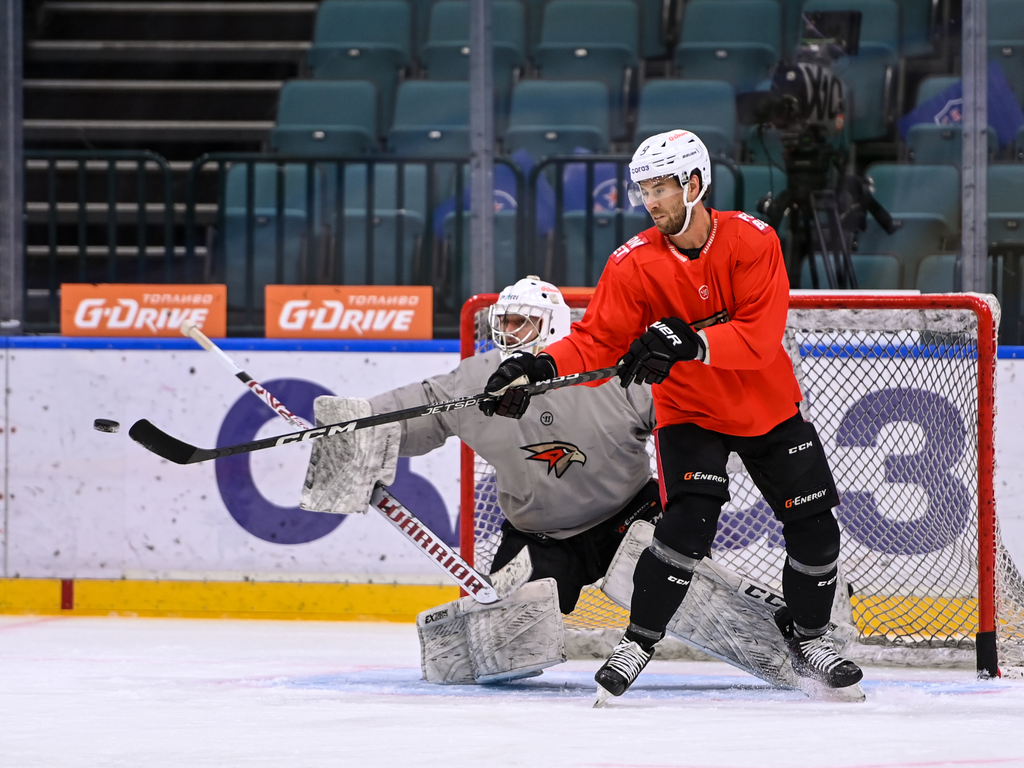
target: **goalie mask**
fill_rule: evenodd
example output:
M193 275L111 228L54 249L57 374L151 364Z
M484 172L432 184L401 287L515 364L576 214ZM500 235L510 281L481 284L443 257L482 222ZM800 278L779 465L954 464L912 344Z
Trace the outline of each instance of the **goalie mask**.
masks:
M683 224L676 236L685 232L691 220L693 206L704 197L711 181L711 166L709 154L704 144L695 134L683 129L654 135L642 142L634 154L630 163L631 182L628 187L629 200L635 206L645 206L649 192L640 186L640 182L674 176L678 181L680 189L669 194L683 194L686 212ZM689 192L689 181L694 172L699 175L700 191L692 201L687 199ZM666 190L658 189L660 195Z
M513 352L524 351L537 355L548 345L568 335L571 322L570 311L558 289L536 276L529 276L502 290L496 303L490 307L488 318L493 342L502 352L502 358Z

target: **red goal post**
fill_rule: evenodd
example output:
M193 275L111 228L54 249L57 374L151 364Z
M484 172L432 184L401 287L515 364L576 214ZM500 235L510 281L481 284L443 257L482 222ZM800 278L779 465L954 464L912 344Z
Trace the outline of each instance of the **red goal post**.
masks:
M844 500L837 510L843 532L843 567L851 591L850 614L866 658L906 663L944 663L974 656L982 674L996 674L998 660L1003 666L1024 667L1024 583L999 538L994 491L994 437L997 307L994 297L976 294L792 294L786 340L805 397L804 414L818 427ZM739 462L729 464L732 501L724 507L712 557L735 570L771 584L779 584L783 552L780 529ZM461 459L461 502L460 531L463 557L486 571L496 546L501 519L492 470L463 443ZM626 617L596 589L588 588L566 625L568 632L623 627ZM462 308L461 351L463 358L490 348L487 311L497 294L474 295ZM593 289L566 289L562 295L577 312L587 307Z

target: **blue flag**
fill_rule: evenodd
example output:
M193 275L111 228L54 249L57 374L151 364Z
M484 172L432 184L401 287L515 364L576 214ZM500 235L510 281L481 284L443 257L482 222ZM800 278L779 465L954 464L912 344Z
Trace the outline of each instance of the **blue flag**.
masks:
M988 67L988 122L997 135L1000 149L1012 143L1018 130L1024 123L1024 114L1010 86L1004 71L997 61L990 61ZM962 80L959 80L923 103L899 120L898 126L901 134L905 140L911 126L920 123L933 123L939 125L962 124L963 107Z

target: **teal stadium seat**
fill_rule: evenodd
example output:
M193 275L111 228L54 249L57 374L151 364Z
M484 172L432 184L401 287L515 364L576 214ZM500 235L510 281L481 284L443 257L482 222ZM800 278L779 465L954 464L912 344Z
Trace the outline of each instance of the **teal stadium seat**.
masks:
M438 0L431 9L429 34L420 56L428 78L434 80L468 80L470 52L469 43L469 0ZM492 12L493 22L493 70L496 113L502 127L507 119L508 106L516 73L526 66L526 27L524 6L517 0L494 0Z
M446 256L443 260L444 267L453 271L451 275L440 275L441 282L459 287L459 294L451 304L459 307L472 293L470 286L470 211L464 211L462 218L462 243L456 243L457 219L455 212L445 215L443 226L443 240ZM494 222L494 284L490 290L497 291L516 282L521 276L516 257L517 249L517 213L515 209L495 211ZM461 249L462 261L453 258Z
M915 288L919 263L926 255L938 253L954 245L960 228L960 170L952 165L930 165L879 163L869 167L866 175L873 185L875 198L892 216L899 226L894 235L887 234L870 215L867 219L867 229L858 236L859 252L874 254L888 253L899 257L903 264L903 285L907 288Z
M939 125L932 123L917 123L908 128L906 140L909 159L914 162L927 163L945 163L960 166L962 162L962 128L961 124ZM998 151L998 138L992 126L988 126L988 156L990 160L995 157Z
M774 0L691 0L685 7L681 40L674 50L673 63L680 76L686 79L715 79L729 81L737 92L753 91L761 81L768 78L781 57L782 34L780 5Z
M905 57L912 57L931 56L934 51L932 28L933 0L899 0L901 15L901 30L900 53Z
M640 10L640 55L644 58L660 58L666 56L668 52L667 46L673 20L671 16L674 4L668 0L637 0Z
M335 194L329 199L332 242L327 251L331 266L329 277L333 283L355 285L389 285L418 284L425 275L420 274L417 259L425 228L427 206L426 195L426 168L420 164L374 163L370 165L355 163L344 165L342 184L331 178L327 187ZM374 205L368 210L367 201L372 199Z
M549 155L570 154L578 147L594 152L607 152L609 145L609 104L608 87L601 81L560 81L531 80L520 82L513 91L509 123L504 139L506 155L524 148L537 160Z
M469 128L469 84L465 81L439 81L411 80L402 83L398 88L393 126L388 133L388 147L397 154L407 156L449 156L468 157L470 149Z
M888 254L869 254L853 253L851 259L859 290L888 290L899 289L902 283L902 266L898 257ZM805 259L802 264L800 286L804 289L813 289L809 260ZM815 257L820 287L825 287L826 279L824 259L819 253Z
M225 178L222 232L223 263L229 309L242 309L250 301L253 308L262 309L264 305L264 286L268 284L295 284L311 278L316 268L316 259L323 232L322 177L318 168L310 175L308 165L296 163L279 166L274 163L236 163L229 168ZM251 242L246 234L251 211ZM250 264L252 277L251 296L248 291ZM252 208L248 203L251 180Z
M958 124L942 125L920 123L913 126L908 130L906 140L909 159L917 162L928 163L951 163L959 166L962 161L962 126ZM923 79L918 89L915 105L916 107L960 81L958 76L930 76ZM990 158L994 157L998 151L998 139L991 125L988 130L988 150Z
M988 61L998 61L1006 74L1018 102L1024 103L1024 4L1017 0L987 0L988 18L987 28L988 36Z
M766 165L741 165L740 169L743 180L742 211L762 219L765 215L757 210L757 204L760 199L769 194L776 197L786 189L788 184L786 172L777 167Z
M611 253L620 245L638 233L652 226L651 218L645 209L595 212L593 218L592 251L588 253L586 219L586 212L579 210L565 212L563 222L563 251L565 255L565 284L575 286L595 286ZM617 219L621 219L622 237L617 237Z
M988 239L992 245L1011 243L1017 245L1024 244L1024 165L1018 164L989 165L987 179Z
M951 253L947 254L935 254L924 257L920 263L914 284L915 288L923 293L949 293L957 290L959 265L960 258L958 254Z
M900 9L894 0L809 0L803 5L804 11L861 11L862 15L859 51L857 55L842 57L834 66L834 71L848 86L852 118L851 139L857 141L883 138L888 134L892 120L895 80L899 61L900 33Z
M611 96L611 129L617 137L624 130L626 110L639 65L639 10L634 0L551 0L545 7L540 43L535 48L533 58L543 79L600 81L605 83Z
M917 95L915 101L915 106L918 106L953 85L959 83L961 77L953 75L936 75L925 77L921 82L918 87Z
M395 91L399 80L399 71L411 65L411 9L406 0L323 0L317 14L312 45L307 59L314 77L318 79L345 79L368 80L375 83L378 89L379 125L383 133L390 125Z
M729 82L713 80L672 80L661 79L648 81L641 90L637 118L634 147L649 136L679 128L691 131L699 136L711 154L735 158L736 150L736 125L737 121L735 93Z
M373 151L377 146L377 91L372 83L365 81L341 81L295 80L284 84L280 93L277 122L270 135L270 146L274 151L293 154L350 155Z

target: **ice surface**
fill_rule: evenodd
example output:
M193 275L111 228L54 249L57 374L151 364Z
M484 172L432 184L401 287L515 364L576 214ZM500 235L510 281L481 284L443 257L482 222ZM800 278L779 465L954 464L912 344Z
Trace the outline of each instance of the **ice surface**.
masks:
M724 664L653 661L631 691L602 710L593 710L595 661L569 662L532 679L509 685L440 687L421 682L414 626L401 624L0 616L0 764L3 768L259 766L294 768L309 766L531 766L583 766L727 768L871 768L1024 765L1024 681L977 681L972 670L867 669L865 704L816 703L795 692L778 691Z

